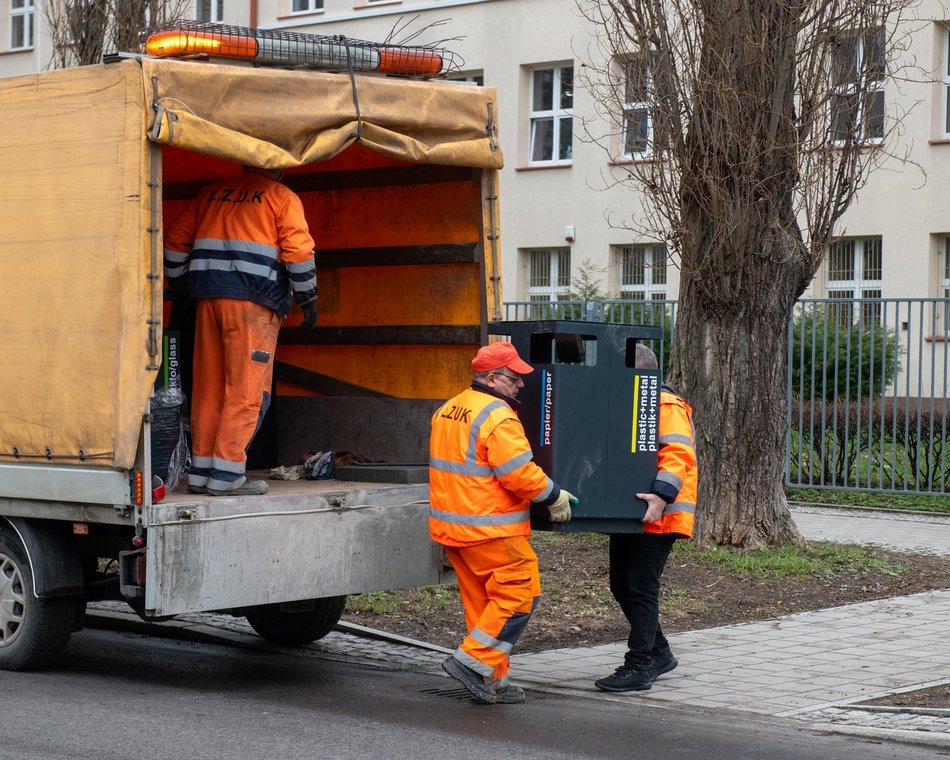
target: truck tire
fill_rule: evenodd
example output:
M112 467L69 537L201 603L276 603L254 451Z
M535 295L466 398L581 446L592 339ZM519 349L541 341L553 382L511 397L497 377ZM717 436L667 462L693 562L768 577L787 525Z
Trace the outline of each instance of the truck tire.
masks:
M304 603L264 605L245 609L245 616L249 624L262 638L277 644L294 646L307 644L323 637L329 633L339 621L345 608L346 595L310 600Z
M33 593L33 575L25 549L16 533L0 526L0 670L23 670L39 668L49 665L61 655L76 624L77 610L76 599L71 597L37 599Z

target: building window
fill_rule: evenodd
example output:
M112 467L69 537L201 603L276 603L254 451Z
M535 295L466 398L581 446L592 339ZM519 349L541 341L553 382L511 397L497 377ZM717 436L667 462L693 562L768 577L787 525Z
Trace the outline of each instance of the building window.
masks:
M945 23L943 34L943 55L942 78L943 104L943 133L945 138L950 136L950 25Z
M471 71L469 72L459 72L447 75L446 79L450 81L470 83L480 87L484 85L484 76L482 71Z
M872 142L883 140L884 135L884 80L886 69L884 29L874 29L843 36L836 44L831 55L830 72L832 90L830 116L831 141L835 143Z
M945 299L942 311L943 321L942 326L943 336L946 337L950 331L950 236L945 236L941 238L939 250L939 297Z
M323 9L323 0L292 0L291 11L294 13L318 11Z
M223 22L223 8L224 0L197 0L196 5L196 20L207 22Z
M567 164L572 161L573 66L535 69L532 74L530 121L530 143L529 152L531 165L548 165Z
M624 246L617 249L620 274L620 295L622 299L637 300L666 300L666 295L668 254L665 244Z
M830 299L848 299L847 304L831 304L828 309L835 321L842 325L854 324L859 317L862 324L880 323L882 288L882 242L880 238L838 240L828 251L826 294ZM852 300L862 300L860 315L855 315Z
M34 44L33 18L34 14L34 0L10 0L10 49L32 48Z
M527 262L527 293L529 301L539 302L565 300L569 299L571 282L570 271L570 248L555 248L553 249L538 249L525 251Z
M655 93L652 58L643 56L628 59L622 62L623 90L623 116L621 128L621 153L624 158L633 159L647 158L656 153L659 147L655 129L654 113L655 109Z

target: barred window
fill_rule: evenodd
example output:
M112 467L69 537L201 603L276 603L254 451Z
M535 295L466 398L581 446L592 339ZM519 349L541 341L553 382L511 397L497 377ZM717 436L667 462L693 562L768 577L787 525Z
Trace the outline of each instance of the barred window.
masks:
M665 244L641 244L639 245L617 247L616 252L619 261L620 275L620 298L638 300L666 300L668 254Z
M880 323L881 309L879 301L882 296L882 240L878 238L840 239L829 248L827 259L827 297L835 299L862 300L860 318L863 324ZM834 304L831 310L840 325L852 324L856 319L852 304Z
M556 248L552 249L529 249L522 253L526 257L527 273L527 293L529 301L555 301L568 299L570 294L571 274L570 248Z

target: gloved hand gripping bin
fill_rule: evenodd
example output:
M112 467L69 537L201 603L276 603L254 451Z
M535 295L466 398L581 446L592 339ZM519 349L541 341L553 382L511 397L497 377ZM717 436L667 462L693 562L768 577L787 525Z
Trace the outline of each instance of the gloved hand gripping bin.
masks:
M535 460L558 484L579 498L569 523L551 524L546 509L532 508L532 529L574 532L642 532L642 519L647 505L634 494L651 491L657 470L660 371L635 367L636 344L644 340L659 341L664 337L659 327L552 320L496 323L489 327L490 334L507 336L519 352L536 370L523 378L525 385L518 397L522 405L519 414L532 447Z

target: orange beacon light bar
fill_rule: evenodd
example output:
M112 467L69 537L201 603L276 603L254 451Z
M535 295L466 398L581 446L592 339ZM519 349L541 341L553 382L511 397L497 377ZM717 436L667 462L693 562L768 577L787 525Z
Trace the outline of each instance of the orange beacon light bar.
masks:
M205 54L211 56L254 59L258 52L256 38L178 30L170 30L149 35L146 44L146 52L150 55L161 57L196 55Z
M365 71L419 77L435 76L450 68L459 68L452 54L439 49L421 46L382 45L348 38L262 30L199 22L181 22L171 27L152 33L146 40L146 53L158 57L205 56L250 60L259 65L300 66L337 70Z

